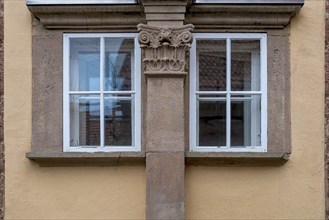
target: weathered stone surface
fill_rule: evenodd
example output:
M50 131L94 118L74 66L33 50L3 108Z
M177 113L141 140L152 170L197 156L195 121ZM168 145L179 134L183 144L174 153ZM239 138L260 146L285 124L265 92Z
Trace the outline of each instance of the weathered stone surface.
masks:
M268 152L278 152L291 153L291 134L290 99L290 54L289 50L290 46L289 42L288 35L282 35L272 34L270 30L268 33Z
M186 152L185 156L187 165L192 165L196 166L200 165L205 166L263 166L280 166L286 163L289 158L289 154L285 153L265 153L243 152Z
M145 22L145 16L141 10L141 7L136 5L83 5L85 6L77 5L60 5L58 6L28 6L29 9L34 16L37 17L46 28L53 29L105 29L113 31L136 31L136 25Z
M195 25L195 30L204 31L221 31L224 29L237 29L241 28L246 29L281 28L283 28L288 25L292 16L300 10L302 4L288 5L281 4L273 5L238 5L219 4L215 5L191 5L187 11L185 22Z
M183 78L155 78L148 78L147 87L147 105L146 136L147 134L146 143L146 152L157 152L162 151L167 152L184 151L184 96L183 92L184 82Z
M325 32L325 182L326 192L325 196L326 204L326 219L328 220L329 218L329 1L327 0L326 3L326 11Z
M184 219L185 189L185 177L185 158L183 152L167 153L162 152L160 153L147 153L146 156L147 194L146 198L147 202L147 219Z
M52 32L52 35L35 35L32 37L33 49L33 81L32 100L33 104L32 115L32 151L62 151L63 142L62 121L62 95L63 60L62 55L63 53L62 32Z
M120 166L141 165L145 165L145 154L141 152L98 152L94 153L78 152L46 152L38 151L36 152L30 152L26 154L26 157L36 162L41 166L71 167L74 166Z
M4 144L4 114L3 116L4 108L4 47L3 43L4 39L4 22L3 18L4 8L4 4L3 0L0 0L0 219L4 219L5 201L5 165Z
M193 29L193 25L187 25L177 28L164 28L149 26L150 25L138 24L139 36L139 42L143 51L143 56L142 60L144 68L143 70L144 74L155 74L159 75L170 74L184 74L188 71L187 66L187 55L193 39L192 37L191 30Z
M184 14L178 14L172 15L167 11L159 17L159 21L152 20L157 27L142 24L138 26L139 34L139 41L142 49L143 73L146 79L146 112L145 116L146 128L145 142L146 160L146 174L147 178L146 191L146 215L147 219L184 219L185 213L185 155L184 157L185 145L184 95L185 77L188 71L187 65L189 49L192 41L192 36L191 31L194 25L187 25L179 27L163 27L163 19L171 19L179 23L179 19L183 18ZM174 4L179 3L179 1L170 1L169 3ZM162 10L161 6L152 10ZM153 1L160 4L166 1ZM146 18L152 18L153 14L149 17L147 13ZM143 3L153 3L148 0Z

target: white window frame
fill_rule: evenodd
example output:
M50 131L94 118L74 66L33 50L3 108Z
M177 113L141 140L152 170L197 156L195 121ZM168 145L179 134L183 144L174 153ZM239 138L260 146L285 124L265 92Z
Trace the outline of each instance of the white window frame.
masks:
M141 52L136 33L92 33L76 34L72 33L70 34L63 34L63 151L67 152L136 152L141 151L141 58ZM100 90L96 93L92 91L84 92L74 91L70 91L70 40L75 38L100 38ZM100 94L100 118L101 146L78 146L70 147L70 94ZM134 90L128 91L104 91L104 68L103 68L105 60L105 38L127 38L134 39L134 70L133 75ZM134 116L132 119L132 140L133 146L104 146L104 119L104 95L108 94L126 94L133 95L135 100L131 102Z
M189 139L190 151L207 152L267 152L267 34L261 33L194 33L192 38L194 38L190 52L190 106ZM236 148L238 147L230 148L231 125L230 123L231 113L231 95L252 95L255 94L261 94L261 146L255 146ZM227 91L207 91L201 92L197 91L197 62L196 41L201 39L204 40L210 39L219 40L226 40L226 77ZM242 40L244 39L253 40L260 40L260 91L246 91L242 92L238 91L231 91L231 40ZM197 94L222 95L226 95L226 146L198 146L197 143L199 132L197 114Z

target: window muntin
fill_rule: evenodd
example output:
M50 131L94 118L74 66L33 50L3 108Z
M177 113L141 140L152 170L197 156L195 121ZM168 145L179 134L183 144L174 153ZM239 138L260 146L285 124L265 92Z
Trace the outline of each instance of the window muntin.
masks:
M136 34L64 34L64 64L63 91L64 95L63 104L63 119L64 151L83 152L91 152L140 151L140 144L141 140L140 136L140 99L140 51Z
M191 68L190 85L190 151L197 151L242 152L267 152L267 39L266 34L242 34L238 33L230 34L223 33L217 34L207 34L195 33L191 50L190 63Z

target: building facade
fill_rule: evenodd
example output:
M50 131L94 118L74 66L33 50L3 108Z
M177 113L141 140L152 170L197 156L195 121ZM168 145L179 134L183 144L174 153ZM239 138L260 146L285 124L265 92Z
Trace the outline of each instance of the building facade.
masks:
M5 219L258 219L324 219L326 214L325 141L325 0L247 1L187 1L183 0L161 1L72 1L4 0L4 80L5 194Z

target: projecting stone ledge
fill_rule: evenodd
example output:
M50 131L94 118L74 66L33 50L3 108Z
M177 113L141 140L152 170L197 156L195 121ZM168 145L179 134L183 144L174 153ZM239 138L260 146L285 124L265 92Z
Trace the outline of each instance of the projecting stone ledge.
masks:
M141 152L97 152L93 153L85 152L29 152L25 154L27 158L38 163L41 166L72 167L70 166L110 166L133 165L145 165L145 153Z
M193 165L216 166L280 166L286 163L289 159L290 154L282 152L266 152L262 153L254 152L185 152L185 159L187 165Z
M216 4L208 5L204 4L196 5L191 5L187 10L185 22L193 24L195 27L195 31L210 32L234 29L281 29L287 26L292 18L301 8L304 4L300 3L298 4L274 4L254 5L250 4L248 5L236 4L232 5L226 4Z

